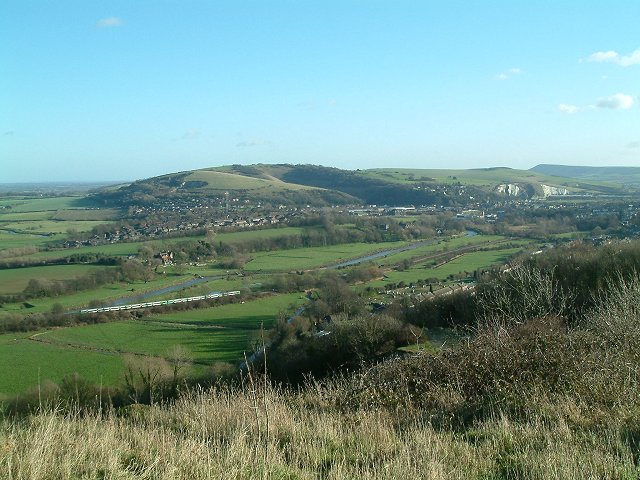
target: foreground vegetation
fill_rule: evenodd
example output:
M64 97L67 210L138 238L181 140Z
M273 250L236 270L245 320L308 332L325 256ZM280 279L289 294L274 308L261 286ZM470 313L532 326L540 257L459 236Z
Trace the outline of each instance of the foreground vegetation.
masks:
M220 372L211 387L197 386L178 373L179 361L163 383L151 381L149 366L130 368L125 391L135 403L117 404L122 398L71 377L56 390L33 393L30 414L24 417L12 409L0 427L0 467L13 478L219 478L394 478L411 476L431 478L636 479L640 473L640 351L640 283L637 244L620 244L585 252L548 271L544 265L555 253L524 263L487 282L473 297L476 321L466 340L439 350L399 357L387 355L394 350L394 338L407 329L398 316L362 314L355 303L344 302L329 325L329 335L314 335L314 328L304 322L279 322L265 357L259 356L249 370ZM292 364L307 359L311 376L287 380L282 368L292 352L299 352ZM322 304L332 285L326 284L319 292L318 304ZM324 311L311 307L307 320ZM354 298L333 292L340 301Z

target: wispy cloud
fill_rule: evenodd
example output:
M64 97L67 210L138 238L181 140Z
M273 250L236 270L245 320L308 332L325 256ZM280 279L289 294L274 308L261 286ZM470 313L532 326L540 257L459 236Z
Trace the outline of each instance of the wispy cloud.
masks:
M569 114L573 114L578 112L581 110L578 106L570 104L565 104L563 103L558 106L558 110L563 113Z
M113 17L107 17L99 20L95 25L99 28L109 28L118 27L123 25L123 21L120 18L111 16Z
M493 77L497 80L503 81L508 79L513 76L523 73L522 69L518 67L513 67L508 70L500 73L494 76L496 77Z
M596 105L599 108L610 109L619 110L617 109L626 110L632 108L635 102L633 96L620 93L618 93L609 97L599 100Z
M236 147L254 147L268 145L272 142L268 141L260 138L256 139L239 141L236 145Z
M15 131L13 130L8 130L3 133L3 136L6 137L14 136L15 135Z
M590 55L587 59L588 62L603 62L612 63L624 67L640 64L640 48L639 48L627 55L622 55L613 50L596 52Z
M608 97L602 98L595 103L585 106L580 106L572 104L563 103L559 104L557 108L561 113L570 114L574 114L578 112L601 109L616 110L627 110L632 108L635 104L635 98L631 95L620 93L618 93Z
M634 141L627 144L627 149L633 150L640 149L640 141Z

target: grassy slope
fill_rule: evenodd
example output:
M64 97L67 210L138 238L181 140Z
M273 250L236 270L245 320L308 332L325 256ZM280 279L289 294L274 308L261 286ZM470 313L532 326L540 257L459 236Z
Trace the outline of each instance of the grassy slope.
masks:
M49 330L29 334L15 333L0 335L0 363L12 366L0 373L0 395L20 392L37 385L38 371L42 381L48 379L58 382L66 375L76 372L92 382L112 386L120 377L123 365L121 353L130 353L164 356L171 347L180 344L190 349L194 355L194 359L202 364L211 364L216 361L241 361L244 352L252 349L251 341L262 326L269 329L280 313L288 310L290 305L299 305L304 301L298 293L269 297L249 302L217 306L212 308L157 315L140 320L89 325ZM28 340L33 335L41 341Z
M65 375L81 370L83 377L92 379L100 384L101 378L104 385L113 384L118 380L122 365L121 357L85 350L72 349L64 346L54 346L32 341L27 338L33 334L13 333L0 335L0 363L5 367L0 375L0 395L17 393L36 387L39 379L42 384L48 380L59 382Z
M640 186L640 167L594 167L572 166L542 164L532 168L531 171L552 175L564 176L581 179L587 181L604 181L621 184Z
M269 390L256 398L249 392L210 391L186 398L172 406L132 409L128 416L69 416L46 412L22 422L0 424L0 438L4 439L0 467L9 478L39 480L54 478L144 478L191 480L218 478L241 479L311 479L315 478L377 480L405 478L443 480L482 479L636 479L638 474L633 450L627 441L625 428L613 422L592 432L570 427L571 417L558 406L553 421L533 416L523 421L497 414L495 419L479 422L471 432L459 432L435 427L420 415L407 411L390 413L364 408L355 413L326 408L326 399L337 393L335 389L325 389L295 395ZM583 408L572 406L573 415L584 415Z
M312 187L287 183L280 180L274 177L268 176L264 178L258 178L242 175L235 172L230 172L218 170L204 169L206 170L197 170L185 177L185 181L203 181L209 184L205 187L201 187L210 190L219 190L223 191L230 190L255 190L270 189L279 190L283 189L288 190L299 190L312 189Z
M111 256L119 256L136 255L141 246L148 246L158 251L166 249L169 245L185 241L192 241L205 240L205 236L192 236L188 237L169 238L162 240L155 240L139 242L129 242L55 250L42 251L26 255L18 254L7 258L18 257L33 261L62 258L78 254L95 254L99 253ZM301 234L304 229L297 227L287 227L262 230L252 230L217 234L212 241L233 244L260 238L272 238L284 236ZM36 237L29 235L4 234L0 230L0 251L5 248L17 248L31 245L34 239L39 240L43 243L52 241L47 237Z
M428 182L434 180L438 183L452 184L459 183L483 187L494 187L499 184L510 183L535 183L581 190L594 190L598 191L604 188L616 187L616 185L600 181L580 181L572 178L549 175L528 170L520 170L501 167L496 168L456 170L457 169L395 169L391 168L366 170L362 172L363 175L399 183L414 183L422 178Z
M99 269L109 268L109 267L90 265L57 265L53 266L20 268L7 270L0 270L0 294L11 294L21 292L27 285L30 279L64 280L71 279L78 277Z
M245 271L284 271L308 269L336 263L346 260L362 256L382 250L400 247L407 244L407 242L383 242L381 243L358 243L321 247L311 247L288 250L268 252L259 252L253 255L251 261L246 264Z
M396 283L402 281L406 283L414 282L431 278L435 278L439 280L445 280L451 275L455 275L467 272L471 273L477 269L482 268L487 268L493 265L500 264L504 264L510 256L520 252L521 248L506 248L496 250L467 253L439 267L434 267L430 263L417 265L406 270L388 272L385 279L371 282L367 284L373 287L381 287L388 283L392 282Z

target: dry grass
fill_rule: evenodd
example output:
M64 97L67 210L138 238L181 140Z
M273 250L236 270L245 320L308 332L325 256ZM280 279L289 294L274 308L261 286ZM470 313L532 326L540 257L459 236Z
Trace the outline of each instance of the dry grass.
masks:
M103 414L66 414L59 410L47 410L26 418L6 419L0 423L0 479L196 479L219 478L244 479L396 479L415 478L442 479L640 479L640 352L640 278L626 282L619 280L579 328L567 330L559 318L543 318L507 327L503 321L495 331L479 332L475 339L437 356L419 356L394 361L351 375L309 385L297 392L279 390L250 377L248 385L191 392L169 406L136 405Z
M463 433L434 429L426 419L406 413L396 414L381 410L358 410L347 413L321 408L320 393L292 394L269 389L257 391L258 403L250 391L222 389L192 394L169 407L134 406L125 415L83 416L45 412L21 421L5 421L0 427L0 470L2 477L11 479L96 478L200 479L211 478L345 479L418 478L442 479L555 478L559 479L608 478L636 478L639 472L634 463L633 455L621 429L614 427L593 433L573 429L561 418L552 424L534 419L524 423L497 416Z

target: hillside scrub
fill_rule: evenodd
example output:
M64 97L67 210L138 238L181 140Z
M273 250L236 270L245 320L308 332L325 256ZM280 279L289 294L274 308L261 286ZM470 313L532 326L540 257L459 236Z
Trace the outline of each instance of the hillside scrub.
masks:
M0 469L14 478L220 478L391 478L395 477L529 479L638 478L640 451L640 351L640 277L631 271L611 272L580 317L566 317L572 298L560 289L556 270L537 273L525 267L506 278L522 282L481 301L484 312L468 340L434 353L391 358L388 354L398 342L406 341L406 324L390 316L343 312L321 325L332 333L320 337L308 316L280 322L274 341L280 348L267 351L268 372L248 371L238 383L221 383L210 389L193 387L172 402L162 402L159 394L152 407L136 404L119 409L98 404L91 409L75 410L72 402L46 407L20 420L6 418L0 426ZM306 377L294 368L305 365L338 372L323 379ZM73 377L64 384L72 399L75 391L94 391ZM267 380L295 374L296 387L286 387ZM519 299L513 292L530 295L529 299ZM289 367L278 373L278 364ZM331 294L330 287L318 296ZM316 377L331 373L319 370Z
M485 420L498 412L514 418L527 418L532 415L545 417L545 410L574 405L581 413L571 420L581 425L598 426L613 422L628 424L629 428L636 429L640 420L640 398L637 379L640 372L640 308L640 277L612 280L608 290L598 298L595 307L576 325L570 327L563 318L552 315L507 323L502 317L480 324L471 338L452 348L433 354L423 354L389 361L368 370L352 381L348 404L359 408L363 403L392 410L401 409L419 410L427 413L432 419L465 428L480 420Z

